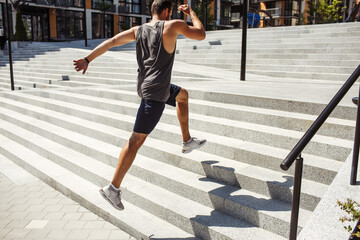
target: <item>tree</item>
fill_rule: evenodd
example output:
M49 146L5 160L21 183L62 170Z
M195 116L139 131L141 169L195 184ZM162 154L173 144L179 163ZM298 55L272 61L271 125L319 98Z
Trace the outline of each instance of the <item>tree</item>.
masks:
M327 0L319 0L319 2L308 0L309 8L308 12L309 16L308 17L308 21L314 23L312 24L333 23L340 22L342 19L343 12L346 7L343 7L343 3L342 0L334 0L329 4Z
M16 19L15 32L14 39L17 41L26 41L28 38L26 28L22 19L21 11L27 7L27 4L19 0L11 0L12 5L13 7L16 11Z
M102 20L103 36L105 39L105 12L111 8L112 6L113 5L104 0L98 0L97 3L97 7L102 13Z
M192 7L194 12L195 12L198 17L205 27L205 16L206 4L204 0L202 0L202 1L196 4ZM209 25L212 25L213 23L214 17L211 13L210 15L211 9L210 4L214 1L208 0L207 7L207 24L206 24L208 29L205 30L207 30L209 29Z

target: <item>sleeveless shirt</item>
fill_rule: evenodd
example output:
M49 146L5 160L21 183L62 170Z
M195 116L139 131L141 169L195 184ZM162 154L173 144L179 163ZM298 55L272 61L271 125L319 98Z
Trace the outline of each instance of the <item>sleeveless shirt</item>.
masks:
M160 21L151 26L144 23L138 30L136 36L136 51L138 66L137 90L139 96L143 99L148 99L161 102L166 102L170 95L170 88L171 74L175 55L175 51L171 54L168 53L163 46L163 30L165 21Z

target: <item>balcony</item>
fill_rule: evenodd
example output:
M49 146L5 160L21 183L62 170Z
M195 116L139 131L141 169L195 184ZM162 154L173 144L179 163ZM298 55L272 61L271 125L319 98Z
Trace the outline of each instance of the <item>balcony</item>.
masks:
M129 13L130 13L130 7L128 6L119 6L118 8L118 12L121 13L126 13L124 14Z
M235 12L231 14L231 21L240 21L241 17L241 14L239 12Z
M265 10L267 11L267 12L271 14L272 18L279 18L281 15L282 9L280 8L270 8ZM267 16L266 18L268 18Z

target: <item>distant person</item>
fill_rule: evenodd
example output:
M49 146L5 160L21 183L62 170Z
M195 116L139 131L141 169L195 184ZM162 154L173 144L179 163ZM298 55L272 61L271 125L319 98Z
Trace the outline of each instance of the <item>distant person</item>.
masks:
M134 160L138 150L155 127L159 121L166 103L175 107L177 102L177 114L180 124L183 141L182 152L187 153L204 145L206 141L191 137L188 124L188 92L184 89L170 83L172 68L175 56L175 51L177 36L180 34L192 39L201 40L205 39L205 32L202 24L192 9L187 5L178 6L178 10L191 17L193 26L189 26L182 20L170 20L173 8L171 0L155 0L152 5L151 9L152 13L152 20L148 23L130 29L122 32L110 39L105 41L98 46L85 58L74 61L75 69L81 71L85 74L90 62L113 47L122 45L136 40L136 51L138 66L137 90L139 95L142 100L139 108L131 137L122 150L119 157L119 161L111 184L99 190L102 196L112 204L116 209L120 210L124 209L121 199L120 185L124 177Z
M1 26L0 28L0 49L3 50L4 50L5 42L6 42L6 38L4 32L4 30Z

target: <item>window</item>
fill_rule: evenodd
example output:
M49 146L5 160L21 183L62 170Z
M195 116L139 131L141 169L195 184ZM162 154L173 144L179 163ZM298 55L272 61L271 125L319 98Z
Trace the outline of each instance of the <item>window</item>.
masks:
M146 0L146 14L148 15L152 15L151 12L151 6L153 2L153 0Z
M75 38L76 39L83 38L84 34L83 25L83 12L67 11L61 10L57 10L56 13L57 30L57 34L58 38L69 39Z
M124 7L131 13L136 13L140 14L141 12L141 1L139 0L119 0L119 6Z
M92 13L92 37L95 38L109 38L113 36L114 35L113 30L113 15L94 13Z
M120 32L124 31L130 28L130 17L126 16L119 16L119 20Z
M106 10L106 11L110 9L113 5L113 1L111 0L92 0L92 9L96 9L101 10L100 7L105 5L105 6L109 7Z

